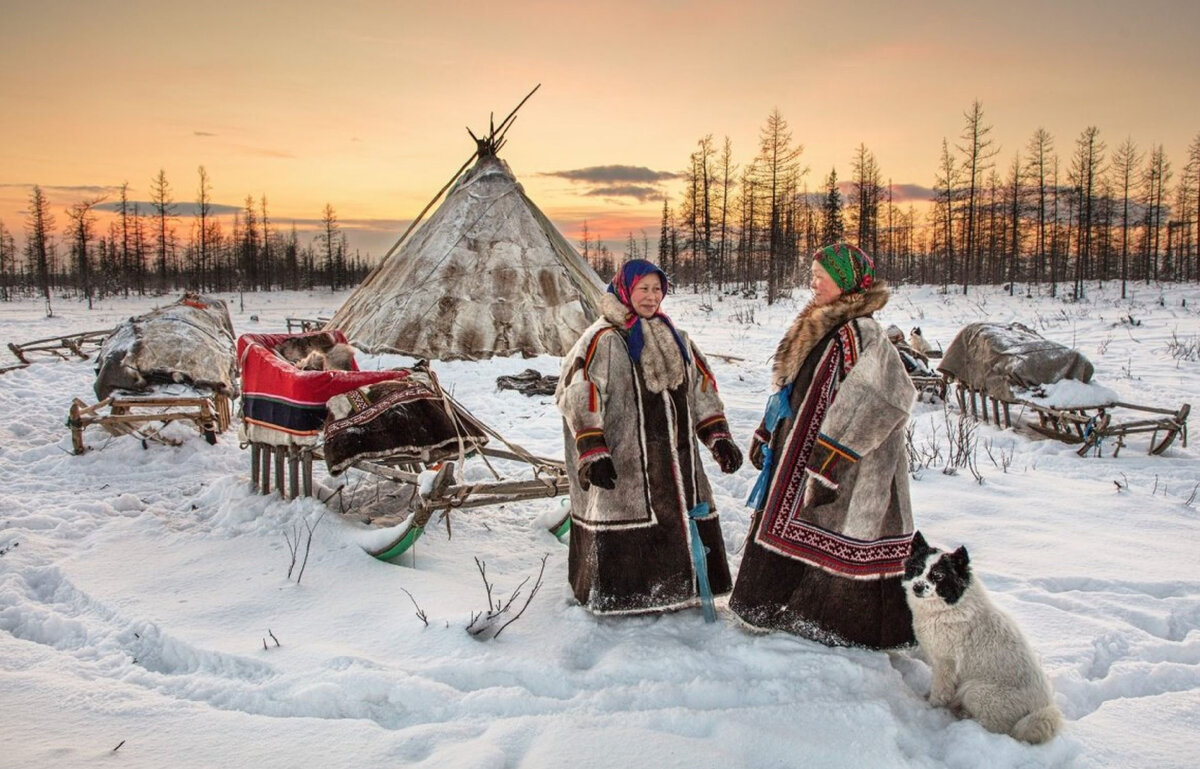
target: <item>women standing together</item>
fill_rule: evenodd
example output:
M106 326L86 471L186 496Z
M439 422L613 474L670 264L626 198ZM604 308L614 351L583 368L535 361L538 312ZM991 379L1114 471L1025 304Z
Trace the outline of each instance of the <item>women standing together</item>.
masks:
M887 304L887 286L875 280L872 258L849 244L834 244L814 253L811 301L796 318L776 349L768 411L751 444L751 461L762 471L752 499L755 510L729 608L751 627L783 630L826 643L885 648L912 643L911 620L899 582L913 533L907 478L904 433L915 392L901 362L872 313ZM730 590L729 570L711 492L697 453L697 438L710 449L724 473L736 472L742 456L731 439L714 379L699 351L658 308L668 281L655 265L639 260L623 265L606 294L602 318L590 327L566 358L556 400L564 416L573 517L568 577L581 604L596 612L654 611L693 605L707 590L716 595Z

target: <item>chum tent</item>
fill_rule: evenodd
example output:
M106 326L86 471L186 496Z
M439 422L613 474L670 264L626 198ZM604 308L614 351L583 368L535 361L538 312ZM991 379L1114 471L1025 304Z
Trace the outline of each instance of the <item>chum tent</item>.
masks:
M342 331L353 345L373 353L390 352L438 360L485 359L495 356L564 355L596 316L603 284L592 268L528 197L506 163L494 153L500 142L494 133L478 142L474 167L457 178L443 203L419 229L390 252L345 301L325 327Z

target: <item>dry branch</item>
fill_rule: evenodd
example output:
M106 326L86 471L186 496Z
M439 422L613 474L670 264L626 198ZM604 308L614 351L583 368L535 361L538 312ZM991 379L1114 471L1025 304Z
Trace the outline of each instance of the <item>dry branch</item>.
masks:
M493 585L488 582L486 575L486 564L476 556L475 560L484 582L489 608L484 612L473 613L466 629L471 636L481 640L496 638L509 625L521 617L542 585L547 555L543 555L539 572L524 603L518 611L512 613L513 606L525 585L530 581L527 576L513 591L507 600L493 599Z

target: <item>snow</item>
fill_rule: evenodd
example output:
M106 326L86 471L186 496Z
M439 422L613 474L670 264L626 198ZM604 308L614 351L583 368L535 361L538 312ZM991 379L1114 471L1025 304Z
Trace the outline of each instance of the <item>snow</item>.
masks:
M1057 382L1043 385L1032 391L1013 388L1013 396L1020 400L1026 400L1037 405L1059 409L1088 408L1113 405L1120 400L1115 391L1094 381L1086 383L1073 379L1062 379Z
M92 361L46 361L0 375L0 709L5 741L0 767L120 765L124 767L550 767L975 767L1077 767L1191 767L1200 751L1200 593L1197 449L1177 441L1163 456L1148 456L1146 436L1133 436L1118 456L1079 458L1072 447L1023 430L978 424L978 472L945 473L946 435L958 412L918 403L912 421L914 446L942 446L941 456L916 472L912 492L917 525L933 543L966 547L996 603L1015 617L1042 658L1067 721L1063 734L1043 747L1026 746L926 704L930 671L917 653L833 649L785 635L749 633L718 602L719 622L705 625L699 609L648 617L595 618L573 603L566 580L566 547L545 529L564 511L561 498L457 511L448 526L436 516L413 552L388 565L363 552L388 540L388 530L360 523L355 505L389 505L388 489L355 472L340 480L318 473L322 498L288 501L250 491L248 457L230 430L212 447L183 423L168 427L177 448L87 430L88 453L73 457L65 417L74 396L92 403ZM1200 336L1200 288L1137 286L1127 301L1108 285L1078 303L978 289L966 297L928 287L901 287L879 319L907 329L919 325L934 349L947 347L959 327L973 321L1021 321L1048 338L1081 349L1096 366L1095 382L1121 401L1173 409L1200 394L1200 361L1172 358L1167 343ZM769 394L769 356L807 292L768 307L762 300L685 294L669 296L664 307L710 356L737 440L745 446ZM441 383L482 420L535 454L561 457L561 426L550 398L497 390L495 379L531 368L557 375L558 358L434 363ZM95 310L61 298L48 319L37 301L0 304L0 341L23 341L110 325L153 308L155 300L103 300ZM227 297L237 333L283 330L286 316L330 316L347 294L298 293ZM522 617L493 640L477 641L464 631L470 617L488 606L476 557L502 597L536 574L546 555L546 580ZM750 513L742 504L755 479L751 466L726 477L708 463L735 572ZM290 538L306 541L311 527L311 546L301 579L289 578ZM407 362L395 356L359 356L364 368Z

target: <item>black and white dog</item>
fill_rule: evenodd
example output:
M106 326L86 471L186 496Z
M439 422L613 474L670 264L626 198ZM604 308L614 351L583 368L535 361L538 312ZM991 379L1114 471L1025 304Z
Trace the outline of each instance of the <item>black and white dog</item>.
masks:
M949 707L956 715L974 718L987 729L1036 745L1054 737L1061 725L1061 714L1053 702L1051 686L1033 651L1013 619L993 605L983 585L971 571L965 546L949 553L929 546L919 531L914 536L912 552L906 564L903 586L913 617L914 634L931 667L932 681L929 699L932 705Z

